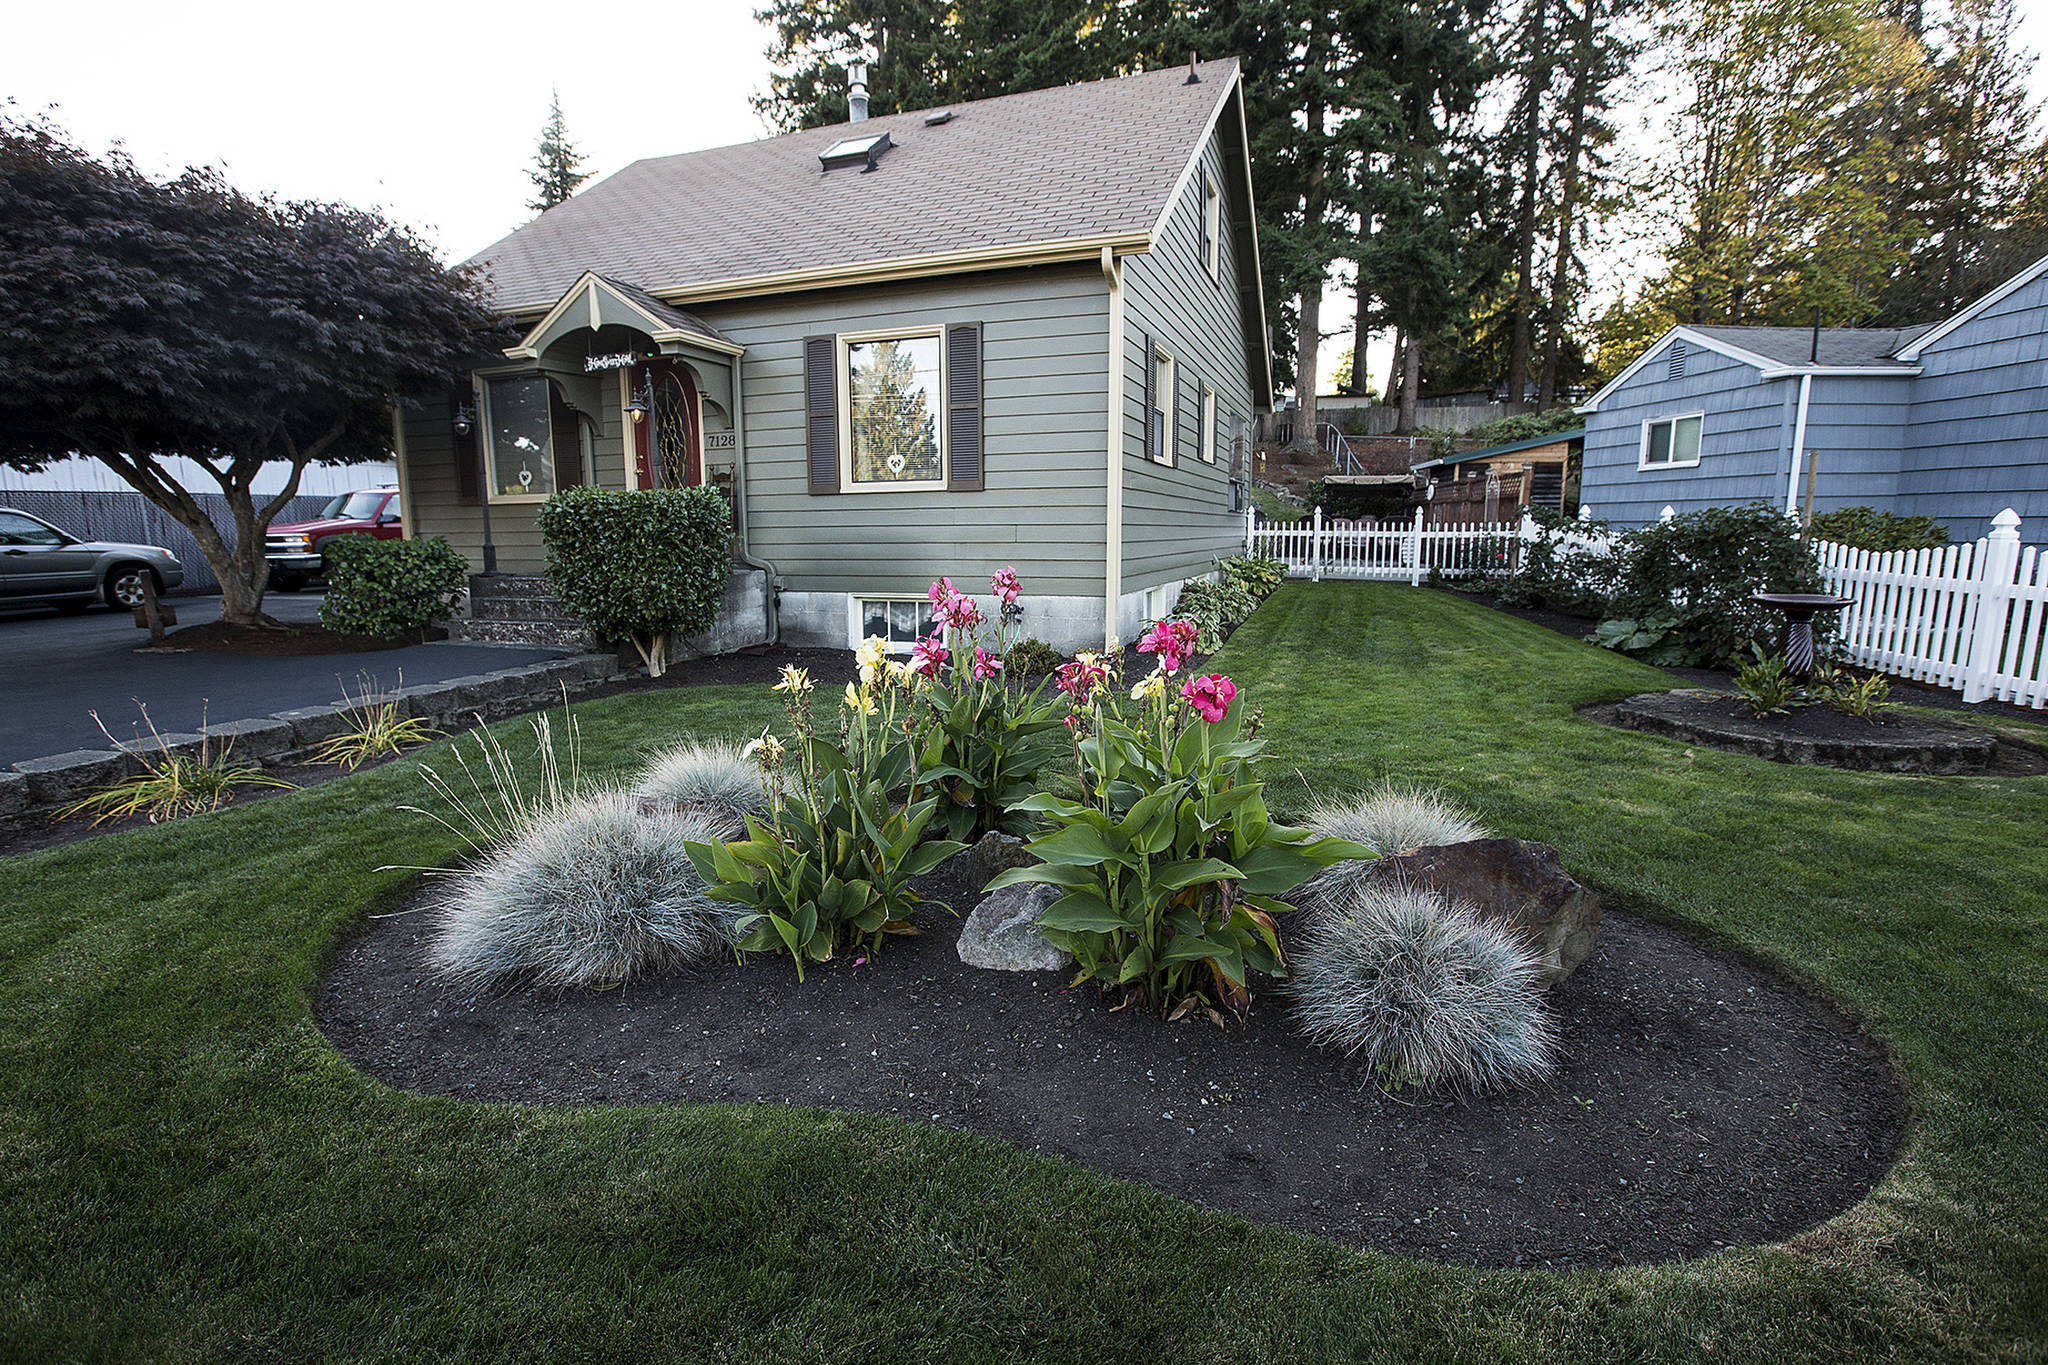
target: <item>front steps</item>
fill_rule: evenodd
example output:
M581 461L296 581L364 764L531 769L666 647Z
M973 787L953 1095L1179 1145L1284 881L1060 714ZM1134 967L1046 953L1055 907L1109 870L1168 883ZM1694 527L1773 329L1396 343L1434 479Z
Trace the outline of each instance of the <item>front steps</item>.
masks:
M473 575L470 580L470 616L447 623L451 640L599 651L600 644L592 633L559 602L544 574Z

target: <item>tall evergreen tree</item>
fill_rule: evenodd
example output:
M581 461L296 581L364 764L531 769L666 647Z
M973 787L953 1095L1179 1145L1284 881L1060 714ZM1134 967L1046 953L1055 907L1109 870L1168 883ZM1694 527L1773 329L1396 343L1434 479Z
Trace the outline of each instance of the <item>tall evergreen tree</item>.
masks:
M589 177L589 173L581 170L584 159L569 140L558 92L551 90L550 114L541 134L533 169L528 173L537 195L528 205L534 212L543 212L570 198Z

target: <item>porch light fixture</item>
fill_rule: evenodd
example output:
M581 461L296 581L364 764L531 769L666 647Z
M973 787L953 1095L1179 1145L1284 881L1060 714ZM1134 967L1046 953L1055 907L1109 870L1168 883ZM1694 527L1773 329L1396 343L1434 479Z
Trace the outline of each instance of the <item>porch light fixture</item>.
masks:
M467 437L476 427L476 413L473 404L464 404L457 411L452 421L453 430L458 437Z
M652 406L651 379L645 380L633 391L626 410L632 422L637 425L643 422L650 411Z

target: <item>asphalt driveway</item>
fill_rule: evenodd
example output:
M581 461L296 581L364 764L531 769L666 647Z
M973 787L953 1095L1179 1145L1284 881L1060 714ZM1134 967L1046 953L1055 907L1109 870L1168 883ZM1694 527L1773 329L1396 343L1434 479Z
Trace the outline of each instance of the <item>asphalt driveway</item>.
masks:
M39 608L0 611L0 766L76 749L97 749L109 746L91 714L96 710L114 736L128 740L140 725L139 702L162 732L196 732L203 718L217 722L264 716L279 710L338 702L344 688L356 695L365 676L377 687L433 682L558 657L564 650L439 642L375 652L302 658L257 657L206 652L155 654L133 652L149 640L127 613L98 608L72 617ZM279 620L317 622L320 594L270 595L265 608ZM181 628L218 619L218 597L173 597Z

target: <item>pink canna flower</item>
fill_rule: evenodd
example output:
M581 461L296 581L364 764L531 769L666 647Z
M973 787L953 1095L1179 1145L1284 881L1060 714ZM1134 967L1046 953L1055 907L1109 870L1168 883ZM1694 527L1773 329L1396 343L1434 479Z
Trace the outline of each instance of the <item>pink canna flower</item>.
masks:
M975 680L985 680L995 677L1003 667L1003 661L999 656L990 654L982 647L977 645L974 650L974 659L970 670Z
M943 577L931 584L928 590L928 599L935 606L939 606L958 594L949 577Z
M911 671L929 678L936 678L939 670L950 658L950 653L939 636L918 639L913 646L913 660Z
M1237 695L1237 688L1226 675L1212 674L1198 679L1193 679L1184 685L1181 691L1182 698L1189 703L1206 723L1213 724L1223 721L1231 703Z
M996 571L991 577L991 589L995 596L1005 604L1016 604L1021 593L1021 582L1014 566L1007 566Z
M1152 652L1158 654L1161 667L1166 674L1175 673L1188 656L1192 654L1197 633L1196 627L1191 622L1175 620L1157 622L1137 646L1139 652Z

